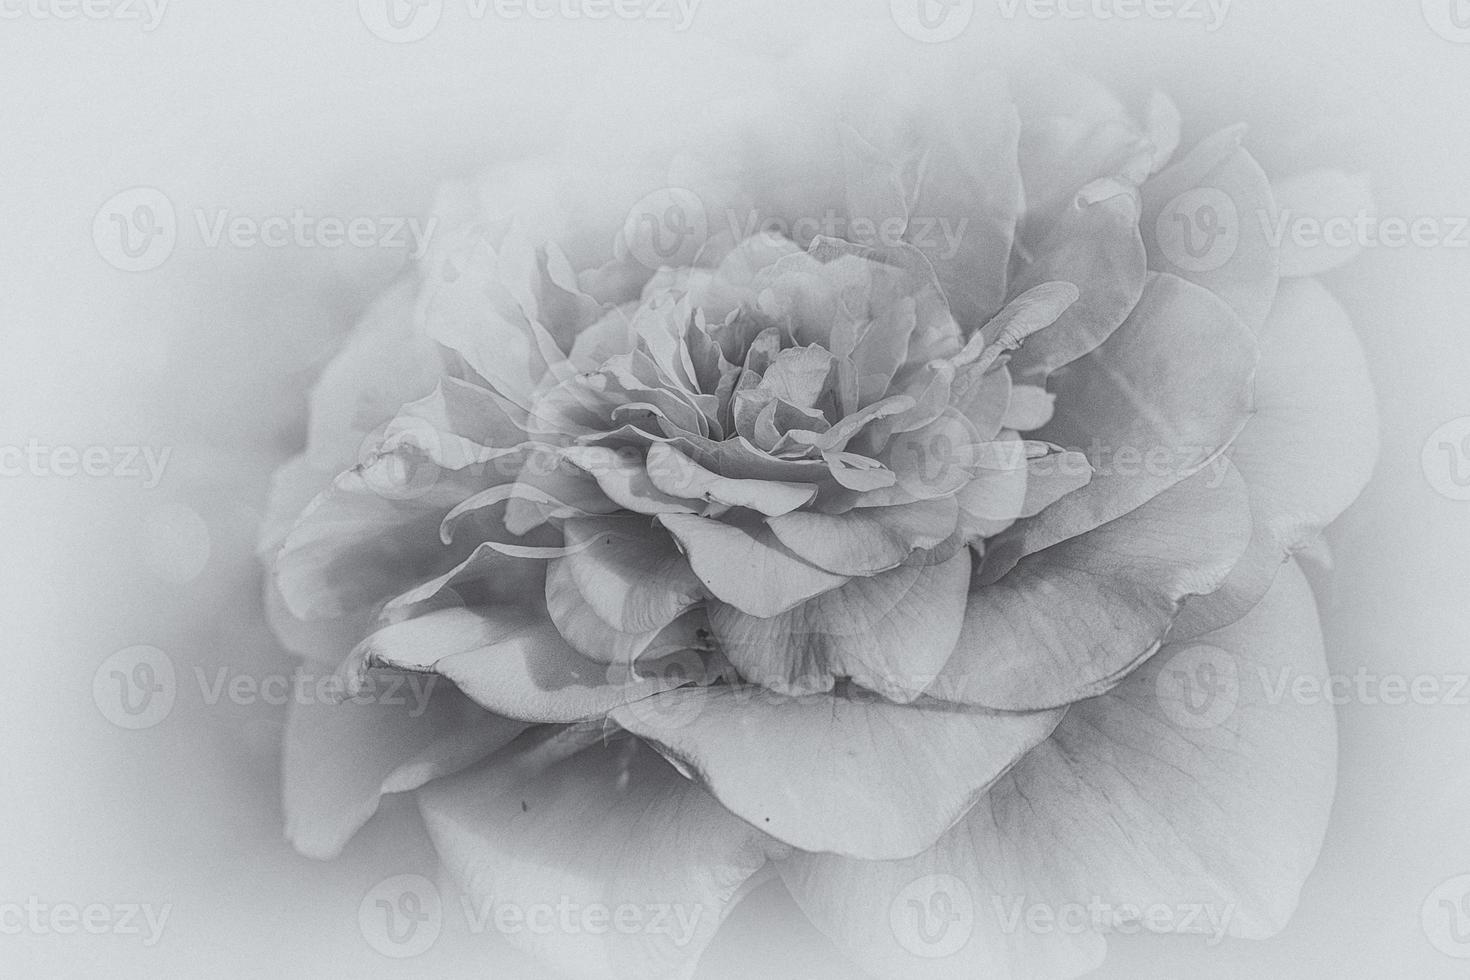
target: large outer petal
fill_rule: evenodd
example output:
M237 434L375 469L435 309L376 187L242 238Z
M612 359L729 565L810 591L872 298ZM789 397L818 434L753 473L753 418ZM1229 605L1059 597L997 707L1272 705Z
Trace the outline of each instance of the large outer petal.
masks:
M1151 269L1179 275L1206 288L1223 298L1252 330L1259 329L1270 309L1279 281L1279 251L1272 239L1270 220L1276 213L1270 184L1262 168L1241 145L1246 129L1238 125L1202 140L1188 155L1144 184L1142 230ZM1206 214L1218 214L1219 232L1200 227ZM1206 246L1197 258L1186 248L1202 244ZM1223 232L1225 238L1203 237Z
M868 696L814 695L792 700L752 686L674 690L612 712L613 721L651 742L692 773L731 811L778 839L805 850L834 852L870 860L911 856L928 846L969 809L983 789L1053 730L1063 712L997 713L929 702L901 705Z
M298 701L293 704L285 734L282 764L286 835L300 852L313 858L335 858L352 835L373 815L383 794L410 791L435 778L468 766L513 740L527 725L497 717L483 710L440 677L408 677L388 671L374 671L371 688L344 702Z
M1314 598L1299 571L1289 565L1264 601L1243 620L1203 639L1205 655L1239 683L1215 689L1228 713L1213 714L1205 725L1186 709L1181 696L1196 697L1170 671L1197 677L1198 654L1173 646L1105 696L1075 705L1053 735L1000 779L973 811L932 849L905 862L860 862L829 855L794 855L781 869L794 897L815 923L873 975L887 978L1076 976L1099 962L1104 942L1090 930L1070 939L1009 926L1015 907L1041 906L1057 916L1072 905L1133 905L1138 915L1157 903L1173 911L1181 932L1188 906L1199 905L1238 936L1261 939L1284 927L1320 849L1334 789L1336 744L1332 708L1325 700L1304 704L1272 693L1283 677L1326 675ZM953 913L963 906L974 918L913 920L914 913L946 911L923 900L943 890ZM1194 928L1210 926L1203 915Z
M1212 473L1200 473L1127 514L1088 533L1025 558L997 583L972 588L964 626L954 656L930 691L943 700L1009 710L1030 710L1059 706L1102 693L1116 684L1155 650L1187 598L1210 593L1223 582L1247 546L1251 534L1247 490L1232 468L1217 485Z
M390 454L375 457L341 475L306 508L274 557L273 577L292 615L305 620L338 617L373 605L455 565L470 554L470 546L445 547L439 539L439 524L452 506L483 488L488 481L482 470L446 470L414 447L402 446Z
M1020 522L990 544L982 577L993 582L1021 557L1066 540L1127 513L1174 484L1211 465L1242 429L1250 413L1252 380L1258 355L1255 339L1225 303L1205 289L1171 275L1153 274L1135 311L1104 345L1053 377L1051 388L1058 395L1054 420L1031 437L1085 452L1094 468L1091 481L1034 517Z
M724 917L768 859L786 850L726 811L695 784L679 775L650 748L625 738L609 745L594 746L543 768L508 752L477 770L431 784L419 792L420 809L445 867L473 901L494 915L516 915L521 928L506 931L510 942L575 977L628 979L687 977ZM634 908L642 928L628 928ZM570 907L569 927L559 918Z
M1365 358L1345 311L1316 279L1284 281L1261 337L1261 362L1256 381L1256 412L1231 448L1230 458L1248 483L1254 527L1251 547L1221 589L1188 605L1171 635L1182 639L1216 628L1244 615L1267 589L1287 555L1303 547L1351 504L1370 478L1378 452L1378 429L1373 388Z

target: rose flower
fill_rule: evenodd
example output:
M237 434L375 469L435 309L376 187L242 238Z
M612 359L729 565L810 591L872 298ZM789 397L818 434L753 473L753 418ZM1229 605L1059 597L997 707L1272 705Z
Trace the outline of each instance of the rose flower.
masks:
M1231 128L1178 155L1179 114L1157 95L1139 119L1085 78L1013 81L959 71L965 108L941 113L887 91L859 109L760 105L756 134L720 123L647 168L545 161L444 191L433 248L374 308L314 391L309 446L278 473L262 547L271 569L266 600L281 642L345 682L345 703L295 708L284 756L288 836L306 855L333 857L388 793L414 792L446 871L468 894L501 904L685 910L688 930L518 931L508 939L571 976L686 976L736 900L771 875L853 962L879 976L1076 975L1101 961L1104 929L1033 931L1006 922L1012 901L1105 906L1129 922L1153 906L1220 911L1177 928L1260 938L1281 929L1316 858L1333 792L1335 742L1331 706L1271 702L1252 680L1260 673L1322 673L1323 653L1312 595L1294 558L1361 490L1374 456L1372 393L1351 328L1304 258L1273 245L1255 216L1275 214L1274 187ZM403 671L443 679L421 714L370 697ZM1298 175L1283 194L1344 185Z

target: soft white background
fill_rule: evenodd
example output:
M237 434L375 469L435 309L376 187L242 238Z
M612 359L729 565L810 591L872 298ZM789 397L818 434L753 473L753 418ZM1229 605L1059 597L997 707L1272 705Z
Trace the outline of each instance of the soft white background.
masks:
M439 30L416 45L389 45L366 31L354 3L176 2L151 34L136 22L0 19L0 445L142 445L173 450L163 485L86 477L0 480L0 901L172 904L162 943L148 950L130 936L0 936L0 974L23 976L536 976L534 965L451 928L429 954L403 964L382 958L361 940L355 911L362 894L384 876L433 867L408 806L389 807L339 862L323 866L295 856L281 839L275 755L281 708L203 702L192 668L262 676L290 669L260 625L250 548L270 466L299 444L304 389L365 302L401 266L402 254L371 250L205 248L191 224L194 208L253 214L419 214L437 181L526 150L578 117L678 126L667 106L690 87L739 85L745 60L783 51L810 31L861 20L893 32L894 60L870 66L881 75L938 50L900 35L884 2L757 3L705 0L686 34L661 23L472 20L451 0ZM981 0L969 35L1020 34L1056 46L1136 99L1158 84L1208 124L1247 119L1267 165L1291 166L1296 150L1343 152L1349 168L1371 171L1383 215L1470 216L1470 127L1464 118L1470 51L1432 33L1417 1L1237 2L1214 34L1195 23L1006 21ZM1420 466L1423 443L1440 424L1470 414L1470 249L1376 250L1330 282L1357 318L1381 398L1385 444L1377 480L1337 533L1339 576L1323 603L1334 670L1436 675L1468 671L1470 505L1437 495ZM1349 705L1341 710L1341 791L1325 851L1290 930L1266 944L1117 939L1106 976L1454 977L1470 968L1432 948L1420 928L1419 904L1438 882L1470 871L1470 708ZM770 889L743 906L706 957L704 976L847 976L850 972ZM160 270L129 275L107 266L92 244L92 216L113 193L138 184L164 189L182 214L179 248ZM166 650L180 669L179 701L162 725L135 733L111 725L92 702L92 674L113 651L144 642ZM180 530L181 505L202 518L208 541ZM1343 122L1336 139L1310 127L1326 118Z

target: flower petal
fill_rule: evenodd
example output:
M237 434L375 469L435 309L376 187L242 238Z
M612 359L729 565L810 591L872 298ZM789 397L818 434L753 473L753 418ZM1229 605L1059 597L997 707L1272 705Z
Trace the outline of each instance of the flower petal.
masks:
M964 628L954 656L929 693L945 700L1007 710L1031 710L1065 705L1109 690L1155 650L1186 598L1211 592L1221 584L1246 548L1250 534L1247 489L1232 469L1217 486L1214 474L1201 472L1131 512L1088 533L1025 558L996 583L972 588Z
M1304 242L1291 232L1304 220L1320 222L1325 233L1327 221L1355 221L1361 216L1373 216L1375 208L1368 177L1364 175L1351 175L1335 170L1316 170L1273 182L1272 189L1276 207L1272 234L1280 236L1282 277L1300 277L1320 275L1349 263L1360 254L1363 246L1350 235L1341 245L1328 239Z
M458 563L468 555L470 547L446 548L439 539L438 526L450 507L481 489L488 480L471 470L446 470L412 447L400 446L395 452L376 457L341 475L307 507L286 537L274 560L273 575L290 612L302 620L330 618L368 607Z
M1086 453L1095 471L1088 485L1070 493L1034 518L1019 522L989 547L984 575L991 582L1021 557L1073 537L1132 510L1160 492L1214 462L1244 426L1250 410L1251 382L1258 356L1255 340L1225 303L1201 287L1167 274L1153 274L1138 307L1106 344L1053 377L1050 387L1057 395L1055 419L1033 437Z
M1173 274L1203 286L1226 301L1252 331L1258 329L1269 312L1279 281L1279 251L1272 239L1270 226L1261 217L1276 214L1270 184L1259 164L1241 145L1246 128L1236 125L1201 141L1188 155L1144 184L1141 230L1148 253L1150 269Z
M431 837L448 872L476 903L490 903L487 912L512 911L526 917L524 928L506 933L510 942L558 970L574 976L636 979L685 977L755 873L785 849L736 818L646 747L626 738L610 745L593 746L547 767L528 764L508 752L480 769L434 783L419 791L420 808ZM569 906L577 911L573 929L544 929L530 917L543 908L550 917ZM587 915L596 913L601 920L583 929ZM641 928L628 928L633 914Z
M783 546L769 526L741 527L691 515L665 514L658 519L677 539L695 574L716 597L753 616L772 617L845 582L848 578L824 570L801 560Z
M1256 382L1256 412L1232 446L1230 457L1249 487L1254 529L1252 547L1220 590L1187 605L1173 634L1180 639L1216 628L1244 615L1266 591L1285 557L1303 547L1348 507L1367 483L1378 455L1378 428L1372 382L1360 344L1345 311L1316 279L1285 281L1261 337L1261 363Z
M703 597L702 587L687 562L670 539L641 518L608 518L566 521L563 527L567 544L577 549L575 553L553 561L548 578L564 567L584 602L603 620L620 632L639 633L662 628Z
M832 515L813 512L798 512L774 518L767 522L779 542L801 559L839 575L867 576L899 566L914 550L936 546L954 531L958 514L954 498L938 498L885 507L856 508L844 514Z
M452 608L388 626L365 640L355 658L366 665L443 675L483 707L505 717L540 723L571 723L601 717L613 708L702 678L702 667L696 656L681 656L639 664L635 675L623 665L607 665L591 660L570 647L549 620L538 620L515 611Z
M651 742L689 771L732 812L779 840L808 851L828 851L875 861L903 857L925 849L969 809L984 788L1054 730L1062 711L1019 714L997 713L926 702L904 705L854 693L848 696L816 695L793 699L758 688L723 686L673 691L612 712L613 721Z
M693 509L687 502L660 491L651 480L642 459L629 452L620 452L603 446L573 446L561 450L562 455L571 463L591 475L605 494L621 507L642 514L693 513Z
M1011 369L1017 378L1042 378L1098 348L1122 324L1142 296L1146 277L1145 249L1138 227L1140 203L1136 189L1118 184L1111 192L1096 199L1078 198L1061 214L1028 263L1023 264L1011 289L1014 296L1046 282L1071 282L1079 291L1079 297L1049 327L1029 337L1011 359Z
M370 685L352 699L338 703L296 700L292 705L284 739L282 764L286 835L301 854L322 860L336 857L355 832L375 813L383 793L410 791L437 777L462 769L512 741L527 725L491 715L439 677L406 677L385 670L369 674Z
M720 476L698 464L669 444L657 443L650 447L647 455L646 470L655 487L670 496L685 499L698 499L751 509L768 516L787 514L810 502L818 490L817 485L806 483L732 479Z
M965 615L971 561L968 549L963 549L944 562L925 565L905 565L868 577L855 578L774 618L755 618L720 602L710 606L709 622L724 654L745 679L786 695L832 690L836 678L847 677L855 683L899 702L913 701L931 685L953 653Z
M1326 675L1326 668L1313 598L1300 572L1291 565L1252 614L1192 647L1169 647L1107 695L1075 705L1049 740L1033 750L994 785L979 804L929 851L903 862L871 863L824 855L794 854L780 869L796 902L849 956L879 976L901 978L1074 976L1099 964L1106 932L1160 904L1172 911L1171 931L1263 938L1282 928L1316 859L1325 830L1335 782L1335 730L1331 705L1272 696L1283 678ZM959 923L958 940L915 918L936 891L973 914ZM1031 906L1079 910L1078 924L1094 928L1041 935L1021 918Z

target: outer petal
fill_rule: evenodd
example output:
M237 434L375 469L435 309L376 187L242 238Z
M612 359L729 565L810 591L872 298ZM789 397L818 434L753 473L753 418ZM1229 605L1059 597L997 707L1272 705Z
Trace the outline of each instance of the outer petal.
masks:
M1265 217L1276 214L1271 189L1264 171L1241 145L1246 129L1238 125L1201 141L1184 159L1160 172L1143 186L1144 213L1141 226L1151 269L1178 275L1210 290L1227 301L1251 330L1259 329L1271 308L1279 280L1279 253Z
M375 813L382 794L412 790L435 778L468 766L513 740L527 726L486 712L440 677L410 677L377 670L370 675L371 686L344 703L300 702L293 704L285 734L283 761L283 789L287 837L306 856L324 859L336 857L353 834Z
M439 539L439 524L451 506L482 488L488 480L472 470L446 470L415 448L403 445L390 454L375 457L340 476L308 506L285 539L275 559L273 574L289 610L300 619L331 618L370 606L458 563L468 555L469 547L446 548Z
M1022 193L1017 159L1020 122L999 75L948 77L940 72L925 75L923 82L948 90L955 85L966 85L967 97L942 114L925 104L927 93L915 84L915 111L925 119L853 121L864 145L850 141L847 159L850 218L867 220L878 227L895 218L906 222L906 240L930 257L957 321L966 331L977 329L1001 308L1006 294L1006 260L1012 245ZM880 104L892 105L892 94Z
M1050 388L1058 395L1055 420L1033 437L1085 452L1095 471L1089 485L1069 494L1035 518L1020 522L991 546L984 575L991 582L1021 557L1073 537L1130 511L1168 487L1209 465L1239 433L1249 415L1251 384L1258 356L1255 341L1228 306L1204 289L1173 276L1155 274L1135 311L1106 344L1054 377Z
M1061 711L1020 714L997 713L931 703L900 705L871 697L815 695L793 700L759 688L709 687L670 692L612 712L613 721L659 746L666 755L690 771L730 810L778 839L805 850L834 852L871 860L909 856L925 848L967 811L982 790L1056 727Z
M1254 529L1251 549L1219 591L1189 604L1172 634L1182 639L1212 629L1243 616L1267 589L1285 557L1306 545L1356 498L1371 476L1378 452L1378 428L1372 384L1362 350L1344 310L1317 280L1303 279L1283 283L1271 316L1263 330L1261 362L1256 384L1257 411L1233 445L1230 456L1249 486Z
M757 618L716 602L709 611L710 624L723 652L744 678L781 693L801 694L832 690L835 678L848 677L861 686L902 702L920 697L953 654L964 618L970 573L970 554L966 548L948 560L933 565L903 566L866 578L859 577L773 618Z
M342 351L326 366L311 392L307 457L316 468L334 474L356 463L363 441L378 427L391 419L401 406L431 391L444 366L437 344L417 328L413 315L414 296L418 285L412 277L404 277L375 301L355 328Z
M384 628L364 641L355 657L361 664L443 675L483 707L506 717L541 723L571 723L601 717L615 707L703 678L703 667L697 655L686 655L640 664L635 674L622 665L609 666L589 659L570 647L549 621L537 621L514 612L455 608L443 610Z
M1077 538L1025 558L997 583L972 589L964 628L953 658L930 692L945 700L1009 710L1029 710L1065 705L1109 690L1155 650L1186 598L1211 592L1222 583L1248 544L1250 533L1246 487L1238 475L1231 471L1218 487L1209 473L1198 474L1130 513Z
M1283 678L1326 673L1315 607L1302 575L1293 565L1249 617L1201 641L1209 646L1170 647L1105 696L1075 705L1052 737L1001 778L969 816L924 854L902 862L859 862L827 855L794 855L781 869L795 899L819 927L875 975L900 978L1076 976L1101 960L1103 939L1088 931L1071 941L1030 931L1016 915L1039 905L1058 917L1075 907L1083 923L1097 913L1106 927L1140 918L1155 904L1167 908L1170 929L1263 938L1284 926L1321 846L1335 781L1335 728L1329 703L1304 704L1273 694ZM1203 662L1219 668L1212 688L1194 686L1208 679ZM936 921L932 915L958 910L969 914Z
M1273 217L1272 237L1280 239L1282 277L1295 277L1319 275L1351 262L1362 250L1362 244L1353 240L1339 246L1327 241L1300 241L1292 232L1304 218L1326 223L1335 219L1351 221L1374 214L1375 207L1367 175L1351 175L1335 170L1319 170L1293 176L1273 183L1272 188L1277 210Z
M475 903L490 903L489 914L518 914L524 927L508 934L509 941L572 977L640 979L688 976L722 920L769 858L785 850L727 811L648 748L628 739L611 744L592 747L543 769L507 753L478 770L433 783L419 792L420 807L433 842L448 870ZM568 907L576 917L569 928L557 928L555 917ZM546 929L532 917L546 917L553 928ZM629 928L635 914L640 928Z

